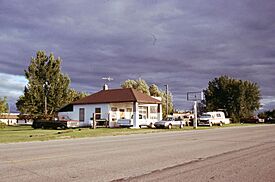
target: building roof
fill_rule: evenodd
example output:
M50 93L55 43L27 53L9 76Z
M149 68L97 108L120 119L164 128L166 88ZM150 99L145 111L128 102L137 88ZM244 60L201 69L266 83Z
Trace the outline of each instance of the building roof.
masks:
M19 113L1 113L0 115L0 119L18 119L18 117Z
M73 105L90 104L108 103L112 103L131 102L135 102L152 104L156 104L161 103L161 101L138 91L134 89L130 88L125 88L123 89L118 89L102 90L98 92L83 98L72 103Z

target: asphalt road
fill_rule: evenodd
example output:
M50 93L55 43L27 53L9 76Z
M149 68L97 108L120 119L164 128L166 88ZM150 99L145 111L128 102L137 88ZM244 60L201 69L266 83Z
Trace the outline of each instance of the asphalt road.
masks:
M15 143L7 144L0 144L0 182L13 181L36 181L115 181L250 181L275 181L275 125L258 125L260 126L222 128L207 130L185 131L178 131L165 133L141 134L122 136L116 136L67 140L60 140L41 142Z

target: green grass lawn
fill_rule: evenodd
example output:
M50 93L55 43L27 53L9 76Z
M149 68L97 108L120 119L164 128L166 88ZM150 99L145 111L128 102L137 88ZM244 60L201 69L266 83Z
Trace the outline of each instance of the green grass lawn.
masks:
M58 139L81 138L86 137L109 136L123 135L138 134L142 134L160 132L174 131L178 131L193 130L193 127L184 127L183 129L175 128L170 130L166 129L154 129L144 128L140 129L118 128L103 128L91 129L87 128L75 129L60 130L44 129L34 129L30 126L7 126L2 129L0 127L0 143L22 142L35 141L42 141ZM221 126L223 127L240 126L250 126L254 124L232 124L228 125ZM198 129L208 129L211 127L198 127ZM210 128L219 128L219 126L214 126Z

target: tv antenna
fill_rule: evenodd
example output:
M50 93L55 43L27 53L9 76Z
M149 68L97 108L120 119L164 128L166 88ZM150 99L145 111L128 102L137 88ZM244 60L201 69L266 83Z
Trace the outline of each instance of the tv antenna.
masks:
M102 79L106 81L107 82L108 81L109 82L113 80L115 80L109 76L110 77L103 77Z

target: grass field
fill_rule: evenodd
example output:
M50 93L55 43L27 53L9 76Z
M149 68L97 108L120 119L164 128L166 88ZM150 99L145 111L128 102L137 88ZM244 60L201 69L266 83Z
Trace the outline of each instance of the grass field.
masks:
M0 143L22 142L35 141L42 141L59 139L80 138L86 137L109 136L123 135L138 134L142 134L160 132L174 131L178 131L193 130L193 127L185 127L182 129L177 128L169 130L167 129L154 129L144 128L140 129L118 128L98 128L94 130L89 128L73 129L62 130L42 129L34 129L30 126L7 126L0 130ZM242 126L250 126L254 124L232 124L228 125L221 126L223 127ZM208 127L198 127L198 129L211 129ZM212 128L217 128L220 126L213 126Z

